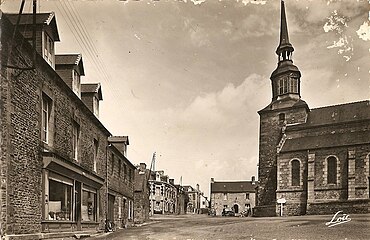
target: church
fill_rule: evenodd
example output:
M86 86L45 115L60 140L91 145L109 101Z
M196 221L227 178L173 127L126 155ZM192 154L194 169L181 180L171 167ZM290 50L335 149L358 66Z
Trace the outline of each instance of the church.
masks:
M370 213L370 174L369 166L370 144L370 104L369 100L310 109L308 105L301 97L300 87L301 81L301 71L293 64L292 55L294 49L289 40L284 2L281 1L281 10L280 41L276 51L278 58L277 68L271 74L272 102L258 112L260 117L259 160L258 171L259 185L257 189L257 205L254 212L256 216L296 215L311 214L333 214L340 210L346 213Z

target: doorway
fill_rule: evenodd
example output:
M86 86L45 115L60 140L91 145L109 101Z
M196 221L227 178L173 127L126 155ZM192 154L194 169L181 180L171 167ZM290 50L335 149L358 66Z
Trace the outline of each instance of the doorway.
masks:
M107 219L112 222L114 221L114 208L115 196L110 194L108 194L108 206Z
M237 213L239 213L239 208L238 204L235 204L233 208L234 208L234 212Z

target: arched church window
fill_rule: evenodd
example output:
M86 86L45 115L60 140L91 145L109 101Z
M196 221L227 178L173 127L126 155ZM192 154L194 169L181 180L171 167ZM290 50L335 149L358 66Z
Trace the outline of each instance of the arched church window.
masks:
M291 161L291 178L292 176L291 182L292 186L299 186L300 184L300 161L296 159Z
M327 183L330 184L336 184L337 182L337 159L333 156L331 156L327 158Z

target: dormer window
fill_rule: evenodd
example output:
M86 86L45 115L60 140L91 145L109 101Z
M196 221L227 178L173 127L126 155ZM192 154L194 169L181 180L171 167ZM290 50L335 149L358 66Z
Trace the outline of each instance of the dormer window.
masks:
M43 47L44 55L43 53L44 58L49 64L50 65L54 68L55 63L54 58L55 55L54 50L54 42L50 36L45 32L44 33L44 40Z
M72 70L72 89L75 94L79 97L81 97L81 88L80 77L79 73L75 70Z

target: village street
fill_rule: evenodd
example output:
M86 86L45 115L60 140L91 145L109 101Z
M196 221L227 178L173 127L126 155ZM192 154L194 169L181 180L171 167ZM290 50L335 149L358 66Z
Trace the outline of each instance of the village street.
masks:
M153 217L149 224L141 226L120 230L112 233L104 234L94 238L88 239L111 239L115 240L124 239L195 239L241 239L246 240L253 239L257 240L264 239L329 239L333 239L337 240L342 239L370 239L370 215L351 215L349 216L351 221L334 226L328 227L325 223L331 221L332 217L328 215L316 216L309 216L261 218L217 217L210 217L206 215L176 215L178 216L161 215Z

